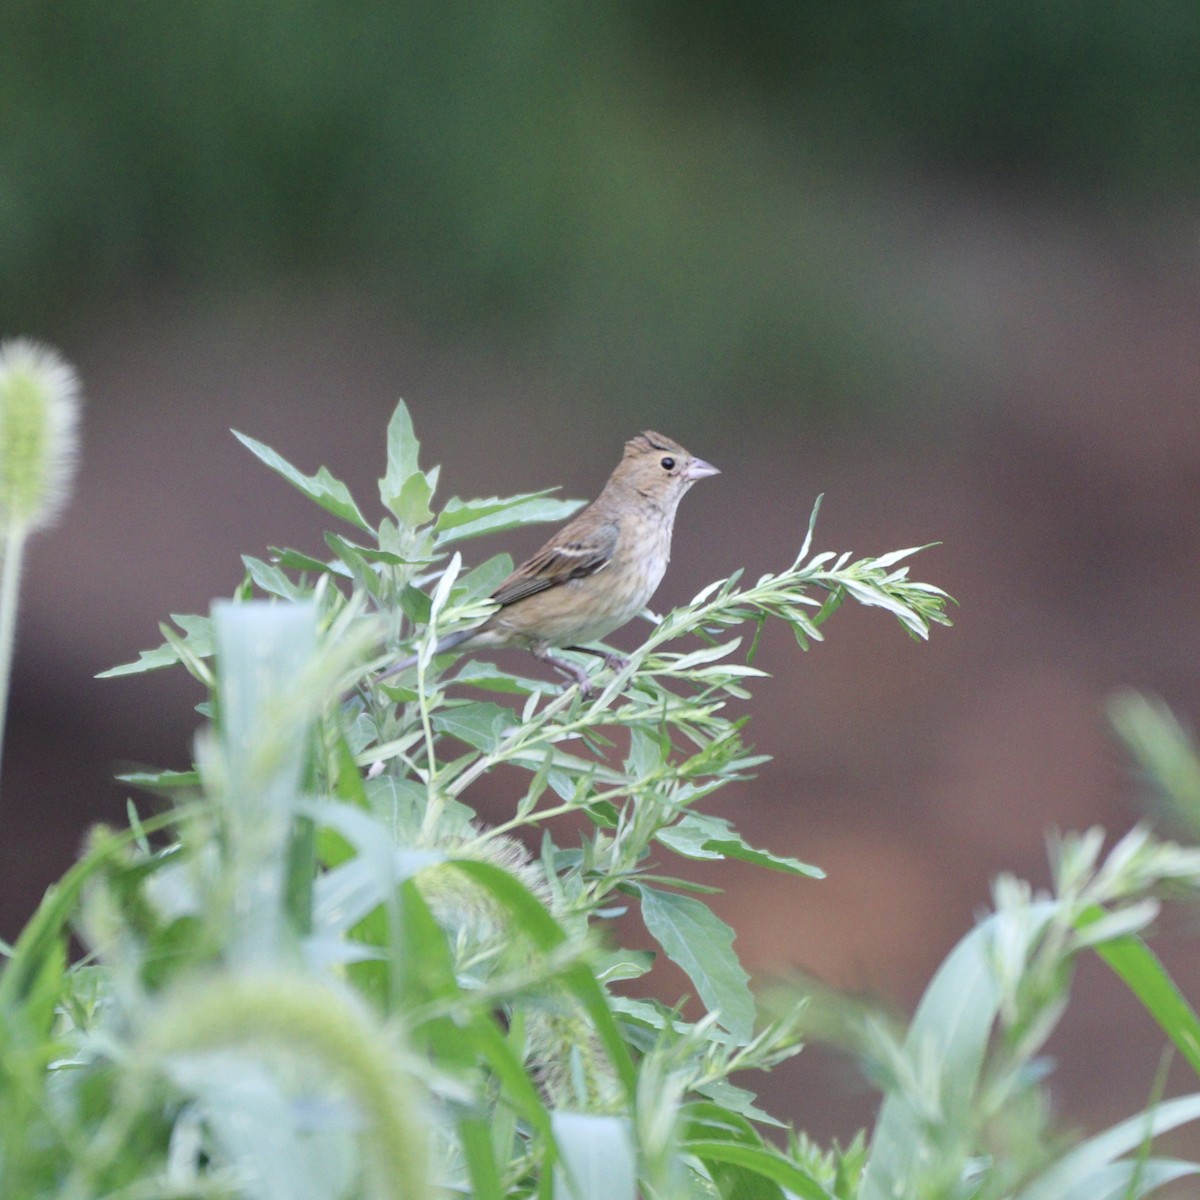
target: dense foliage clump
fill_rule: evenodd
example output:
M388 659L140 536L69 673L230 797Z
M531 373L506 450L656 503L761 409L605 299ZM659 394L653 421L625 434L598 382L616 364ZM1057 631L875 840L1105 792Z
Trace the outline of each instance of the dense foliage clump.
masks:
M192 770L127 776L165 801L121 830L100 829L9 951L0 986L0 1191L25 1197L524 1197L813 1197L820 1198L1137 1196L1198 1167L1147 1153L1152 1135L1200 1115L1200 1097L1169 1100L1078 1146L1051 1132L1037 1055L1064 1008L1074 957L1095 949L1126 981L1198 1070L1200 1023L1138 936L1155 915L1159 895L1200 883L1200 854L1133 830L1104 857L1098 831L1057 843L1053 896L1001 879L994 912L965 937L938 972L907 1031L846 1003L797 987L757 1005L727 927L687 876L687 861L735 858L801 878L820 870L745 842L729 820L710 811L714 792L763 765L725 705L750 698L758 633L767 620L784 620L807 649L846 598L882 608L917 638L946 620L944 592L908 578L908 550L866 559L812 552L812 523L794 562L749 584L734 574L659 618L621 668L601 667L587 695L473 658L435 658L438 635L485 616L490 592L513 564L501 554L465 570L458 546L470 538L569 515L576 506L545 493L433 505L438 471L424 471L404 406L392 419L378 525L325 469L309 477L251 438L241 439L261 459L350 528L327 536L328 561L284 549L246 560L245 584L207 617L176 616L162 646L110 675L183 664L209 690ZM799 1050L802 1031L836 1028L886 1094L873 1132L825 1149L760 1109L745 1081ZM691 982L694 1000L632 998L621 985L649 970L649 955L621 947L611 920L630 908ZM472 808L473 784L494 771L512 788L509 816L485 825ZM1163 743L1164 717L1135 705L1124 710L1149 763ZM416 678L379 682L380 667L415 649ZM1174 734L1172 763L1193 752ZM87 953L68 965L72 932Z

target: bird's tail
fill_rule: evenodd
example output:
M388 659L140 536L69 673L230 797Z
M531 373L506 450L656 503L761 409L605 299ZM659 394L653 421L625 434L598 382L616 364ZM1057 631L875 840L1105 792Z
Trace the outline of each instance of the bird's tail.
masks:
M434 650L435 655L441 654L460 645L470 639L479 631L476 627L448 634L439 639ZM393 665L377 677L377 681L387 679L408 669L416 664L419 656L415 654L406 657Z

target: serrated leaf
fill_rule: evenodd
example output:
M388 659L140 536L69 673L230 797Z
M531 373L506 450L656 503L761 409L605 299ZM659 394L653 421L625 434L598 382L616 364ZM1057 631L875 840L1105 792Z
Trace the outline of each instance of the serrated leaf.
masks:
M724 1108L757 1123L786 1129L786 1124L757 1106L755 1093L732 1084L726 1079L716 1079L697 1086L696 1092L710 1099Z
M436 478L427 480L419 469L419 454L420 444L415 434L411 418L404 401L399 399L387 427L387 464L384 477L379 480L380 497L384 506L406 524L418 524L424 522L410 522L398 509L403 506L402 495L405 487L416 477L424 482L427 502Z
M253 438L233 430L234 436L263 462L304 494L329 512L368 533L371 528L359 510L345 485L334 478L326 468L322 467L312 476L305 475L270 448Z
M748 986L749 980L733 949L734 932L705 905L693 898L638 885L644 922L648 930L671 960L681 967L695 986L700 998L710 1012L716 1013L719 1024L741 1042L748 1042L753 1036L755 1005Z
M95 678L110 678L160 669L174 665L181 661L179 652L168 642L152 650L140 651L138 661L114 667L99 673ZM186 614L172 614L171 619L183 631L185 643L197 658L210 657L213 652L211 625L208 617Z
M655 836L659 842L684 857L695 859L732 858L792 874L815 878L824 878L825 874L820 868L789 857L781 856L748 845L730 823L722 818L692 812L686 814L675 824L659 831Z
M712 836L708 829L689 823L686 817L676 824L658 831L655 835L655 840L681 856L693 860L718 860L724 858L723 852L709 845Z
M776 855L771 852L750 846L738 837L731 839L714 839L709 845L718 849L727 857L796 875L819 879L825 878L825 873L821 868L790 857Z

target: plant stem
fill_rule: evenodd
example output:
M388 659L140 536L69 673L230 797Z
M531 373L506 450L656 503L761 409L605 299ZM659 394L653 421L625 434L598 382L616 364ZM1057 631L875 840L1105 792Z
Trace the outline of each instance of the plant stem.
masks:
M0 557L0 762L2 764L8 696L14 649L19 584L26 530L20 524L12 524L6 531Z

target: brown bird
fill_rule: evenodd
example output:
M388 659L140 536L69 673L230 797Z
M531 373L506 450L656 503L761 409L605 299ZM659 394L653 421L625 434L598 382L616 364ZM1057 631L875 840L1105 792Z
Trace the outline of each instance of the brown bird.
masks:
M546 542L544 546L512 572L490 597L501 607L478 626L443 636L436 645L435 655L457 647L466 650L519 646L576 681L584 694L591 686L585 670L551 653L552 648L563 647L602 655L611 667L624 666L624 659L582 645L605 637L641 611L656 590L667 568L676 509L684 494L696 480L719 473L718 468L694 456L673 440L649 430L627 441L622 459L597 499ZM381 679L411 667L417 660L415 654L394 665Z

